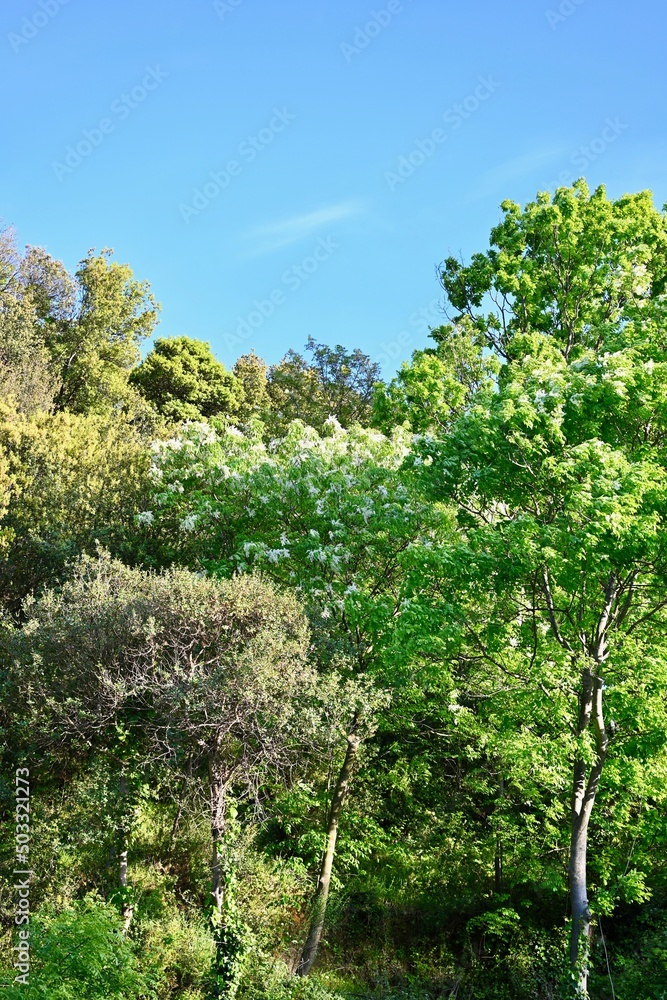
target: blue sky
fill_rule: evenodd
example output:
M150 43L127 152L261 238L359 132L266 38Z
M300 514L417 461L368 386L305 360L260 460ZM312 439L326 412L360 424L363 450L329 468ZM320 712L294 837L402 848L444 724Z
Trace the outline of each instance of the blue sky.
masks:
M7 0L0 11L2 135L0 219L16 228L20 242L42 245L72 269L90 248L112 247L153 289L163 308L159 335L187 335L208 341L226 365L252 347L271 363L312 335L319 341L360 347L382 364L386 376L427 339L428 327L442 322L436 264L449 254L466 256L486 246L503 198L526 202L538 191L584 174L592 186L605 182L612 196L649 187L661 207L667 199L664 58L667 14L659 0L543 0L450 3L439 0L215 0Z

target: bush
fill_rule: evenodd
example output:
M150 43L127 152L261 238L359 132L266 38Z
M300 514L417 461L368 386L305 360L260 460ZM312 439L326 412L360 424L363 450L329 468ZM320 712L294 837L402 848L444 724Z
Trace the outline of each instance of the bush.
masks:
M137 968L131 944L123 936L120 916L112 907L94 895L88 897L56 915L39 915L31 922L30 949L31 959L28 985L13 982L13 971L6 970L2 981L5 1000L139 1000L152 998L155 994Z

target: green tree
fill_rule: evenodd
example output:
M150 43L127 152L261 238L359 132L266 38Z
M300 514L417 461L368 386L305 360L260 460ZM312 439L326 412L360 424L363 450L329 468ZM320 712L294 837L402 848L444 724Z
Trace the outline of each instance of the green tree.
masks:
M244 382L215 358L208 344L187 337L159 338L146 358L131 374L129 382L169 420L197 420L222 415L236 415L244 400Z
M354 675L372 678L371 687L357 693L358 705L342 709L348 717L337 722L345 739L326 819L326 841L313 909L313 922L300 967L306 973L314 960L322 931L341 814L361 748L376 726L376 711L386 700L377 693L392 689L391 663L382 657L405 598L402 558L423 539L428 545L450 523L434 507L416 502L399 470L408 448L406 433L398 430L392 438L357 426L345 431L334 417L329 419L324 436L296 421L283 439L263 443L261 425L244 434L232 427L193 426L156 447L153 477L156 485L152 507L138 516L148 538L163 557L222 576L259 569L284 585L298 587L310 612L315 644L325 671L337 654L345 658Z
M92 251L80 264L74 277L42 248L29 246L21 255L12 231L4 231L0 240L0 381L23 413L52 408L77 412L107 412L115 407L137 408L137 398L128 385L129 370L140 360L139 345L151 333L157 321L158 307L147 284L136 281L129 267L111 260L111 250L95 255Z
M270 403L267 390L268 380L268 368L264 361L252 351L237 359L232 371L243 387L243 401L238 415L239 419L246 422L254 417L261 417Z
M132 406L132 395L128 389L128 379L130 372L140 359L140 344L152 331L157 321L159 307L155 301L146 282L137 282L129 266L111 260L112 251L106 250L96 257L92 251L81 263L76 273L76 308L72 318L49 314L44 322L45 342L52 356L58 380L58 389L55 402L56 408L80 413L92 411L104 412L115 406Z
M82 552L94 552L98 542L118 551L129 552L134 517L141 508L148 488L149 448L136 424L122 416L42 412L29 417L3 406L0 410L0 468L5 470L6 495L5 510L0 512L0 531L5 547L0 567L0 599L12 612L17 612L25 595L64 578L68 562Z
M398 424L406 422L415 433L433 431L442 434L447 432L454 422L469 406L478 393L493 386L499 367L498 360L494 355L484 351L486 343L479 332L475 330L468 318L464 317L454 326L443 326L431 331L430 336L438 345L414 352L410 362L405 362L390 384L377 383L373 404L373 423L387 432Z
M667 580L666 343L667 222L646 192L609 201L602 187L590 195L583 181L524 207L504 202L504 220L492 231L490 251L475 255L469 268L446 260L442 280L451 302L503 360L496 393L478 392L444 437L422 436L415 468L432 494L458 506L463 546L442 555L456 570L458 593L448 592L468 642L492 672L527 683L537 698L546 698L572 765L569 866L572 913L571 963L578 996L586 996L592 916L587 873L589 827L605 772L611 782L632 768L637 786L619 789L629 799L658 794L653 778L662 768L666 727L667 666L662 648ZM481 308L490 298L499 307L487 315Z
M56 392L57 382L51 363L51 357L39 332L37 311L34 305L28 298L19 299L3 291L0 295L0 393L4 401L9 401L22 413L30 415L40 411L47 411L51 409Z
M112 762L120 779L115 813L121 888L127 888L128 844L132 830L132 771L147 773L153 760L166 760L174 770L200 779L209 804L213 925L218 939L220 972L229 987L236 976L243 946L242 929L234 914L233 875L229 860L230 821L235 818L233 789L255 790L271 775L284 773L299 763L318 720L308 659L308 626L297 599L250 575L227 581L208 580L183 569L151 574L104 557L83 559L60 591L48 591L36 602L26 602L26 625L9 639L13 682L23 703L34 746L69 756L94 750ZM123 915L127 927L133 911L123 895Z
M266 420L272 433L284 433L291 420L299 419L321 432L329 417L335 417L344 428L356 423L367 425L371 417L373 389L380 376L380 367L359 349L349 351L340 344L333 348L317 343L311 335L306 344L309 360L291 349L279 364L272 366L269 372L268 393L272 405Z
M27 414L51 409L59 385L52 358L46 344L49 323L65 320L72 315L74 307L74 283L62 265L54 260L41 248L28 247L24 255L19 252L13 232L5 230L0 238L0 382L3 398L11 401L22 412Z

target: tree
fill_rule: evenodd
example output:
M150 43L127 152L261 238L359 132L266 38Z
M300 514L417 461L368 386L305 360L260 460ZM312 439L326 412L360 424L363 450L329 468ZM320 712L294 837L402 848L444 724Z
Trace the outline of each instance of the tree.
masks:
M272 433L283 433L292 420L299 419L321 432L328 418L334 416L344 428L354 423L369 424L371 413L373 389L380 376L380 367L359 349L348 351L341 345L331 348L309 337L305 348L311 356L307 361L302 355L290 350L279 364L271 367L267 390L272 405L267 419Z
M398 424L406 422L415 433L433 431L442 434L447 432L455 420L467 409L478 392L493 385L499 368L498 361L494 355L484 353L485 342L466 317L453 326L444 326L430 331L430 336L438 346L414 352L410 362L404 362L390 385L377 384L373 404L373 423L387 432Z
M253 417L261 418L269 403L267 388L268 382L268 369L264 361L253 352L238 358L232 370L243 389L243 401L238 415L240 420L246 422Z
M131 405L133 396L128 390L128 376L140 357L140 343L150 335L157 321L159 308L150 291L148 284L135 279L129 266L111 260L112 251L106 250L96 257L92 251L80 264L76 274L76 309L73 316L64 318L50 313L45 320L45 343L53 358L59 382L55 404L57 409L81 413L92 411L105 412L116 406Z
M0 601L13 612L18 612L25 595L64 578L68 562L83 552L94 552L98 542L118 551L127 551L130 537L134 535L133 518L144 504L150 463L148 446L136 424L122 416L40 412L29 418L7 407L0 407L0 469L5 468L7 493L5 511L0 510L0 532L6 543L0 567Z
M446 438L420 437L417 471L432 494L458 506L463 546L442 556L457 570L459 597L448 590L469 645L491 670L531 685L535 696L548 699L571 759L572 783L569 878L572 907L571 964L578 996L586 996L592 920L587 872L589 828L606 766L631 753L656 765L664 749L667 667L661 647L667 578L666 346L667 222L646 192L609 202L602 187L590 195L583 181L524 207L504 202L504 220L491 234L491 249L464 267L452 259L445 262L442 279L450 301L503 360L496 392L482 391L472 398ZM480 310L489 297L498 307L488 315ZM641 781L652 788L650 764Z
M41 248L28 247L22 257L17 247L14 233L5 230L0 241L0 382L4 400L10 400L22 412L27 414L51 409L58 385L52 358L45 341L48 323L63 320L71 315L74 305L74 283L62 265L54 260Z
M146 774L157 760L200 777L207 790L212 855L211 866L212 897L221 973L232 975L236 950L235 927L225 923L234 900L225 898L233 876L228 862L230 797L235 786L255 791L271 773L283 774L299 762L307 747L307 734L316 728L317 711L308 712L309 703L315 704L309 665L307 621L296 599L249 575L229 581L211 581L183 569L156 574L128 568L104 555L96 559L83 558L65 586L25 605L26 625L8 638L13 682L25 707L34 746L70 756L95 750L113 760L119 779L117 819L121 887L126 888L128 843L132 827L133 799L131 783L134 772ZM133 911L123 896L123 913L127 927Z
M157 323L158 307L146 283L136 281L129 267L111 260L112 251L106 250L96 256L92 250L80 264L74 277L42 248L29 246L21 256L12 232L5 230L0 241L0 379L18 406L27 413L46 408L76 412L107 412L117 407L136 408L137 399L128 386L129 371L140 360L139 345Z
M19 299L3 291L0 295L0 390L3 400L11 402L21 413L31 415L37 412L50 410L56 393L57 381L52 368L50 355L39 332L37 310L29 298Z
M198 420L215 416L237 414L244 399L243 382L227 369L214 356L208 344L186 337L157 339L150 354L131 374L130 381L164 416L172 420Z
M382 657L404 599L402 557L414 546L449 527L434 507L416 502L398 469L407 451L407 435L399 430L390 439L378 432L357 427L345 430L331 417L324 436L296 421L283 439L264 444L259 427L244 434L232 427L219 428L191 425L178 437L156 446L153 478L156 483L153 504L137 518L145 527L148 547L155 546L162 557L225 577L258 568L283 585L297 587L309 608L315 641L325 671L336 653L344 655L356 676L369 676L373 683L356 707L345 707L344 748L326 820L326 840L314 903L312 925L299 969L307 973L314 960L322 932L340 817L361 746L375 728L377 712L391 687L391 664Z

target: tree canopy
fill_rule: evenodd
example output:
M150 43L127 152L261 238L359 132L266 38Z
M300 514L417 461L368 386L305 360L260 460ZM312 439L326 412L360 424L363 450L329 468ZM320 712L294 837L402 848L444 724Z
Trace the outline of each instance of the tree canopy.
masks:
M522 205L507 201L486 247L466 261L449 256L438 269L448 318L386 384L363 349L309 341L271 366L251 350L227 369L202 340L159 336L141 361L140 345L154 330L158 310L149 288L107 252L88 255L73 276L41 247L19 251L12 231L0 232L0 706L2 859L31 869L29 935L17 938L13 896L0 900L0 982L11 997L127 996L141 1000L341 1000L346 997L663 999L667 926L667 216L646 192L613 198L580 182ZM14 978L32 955L29 985Z

